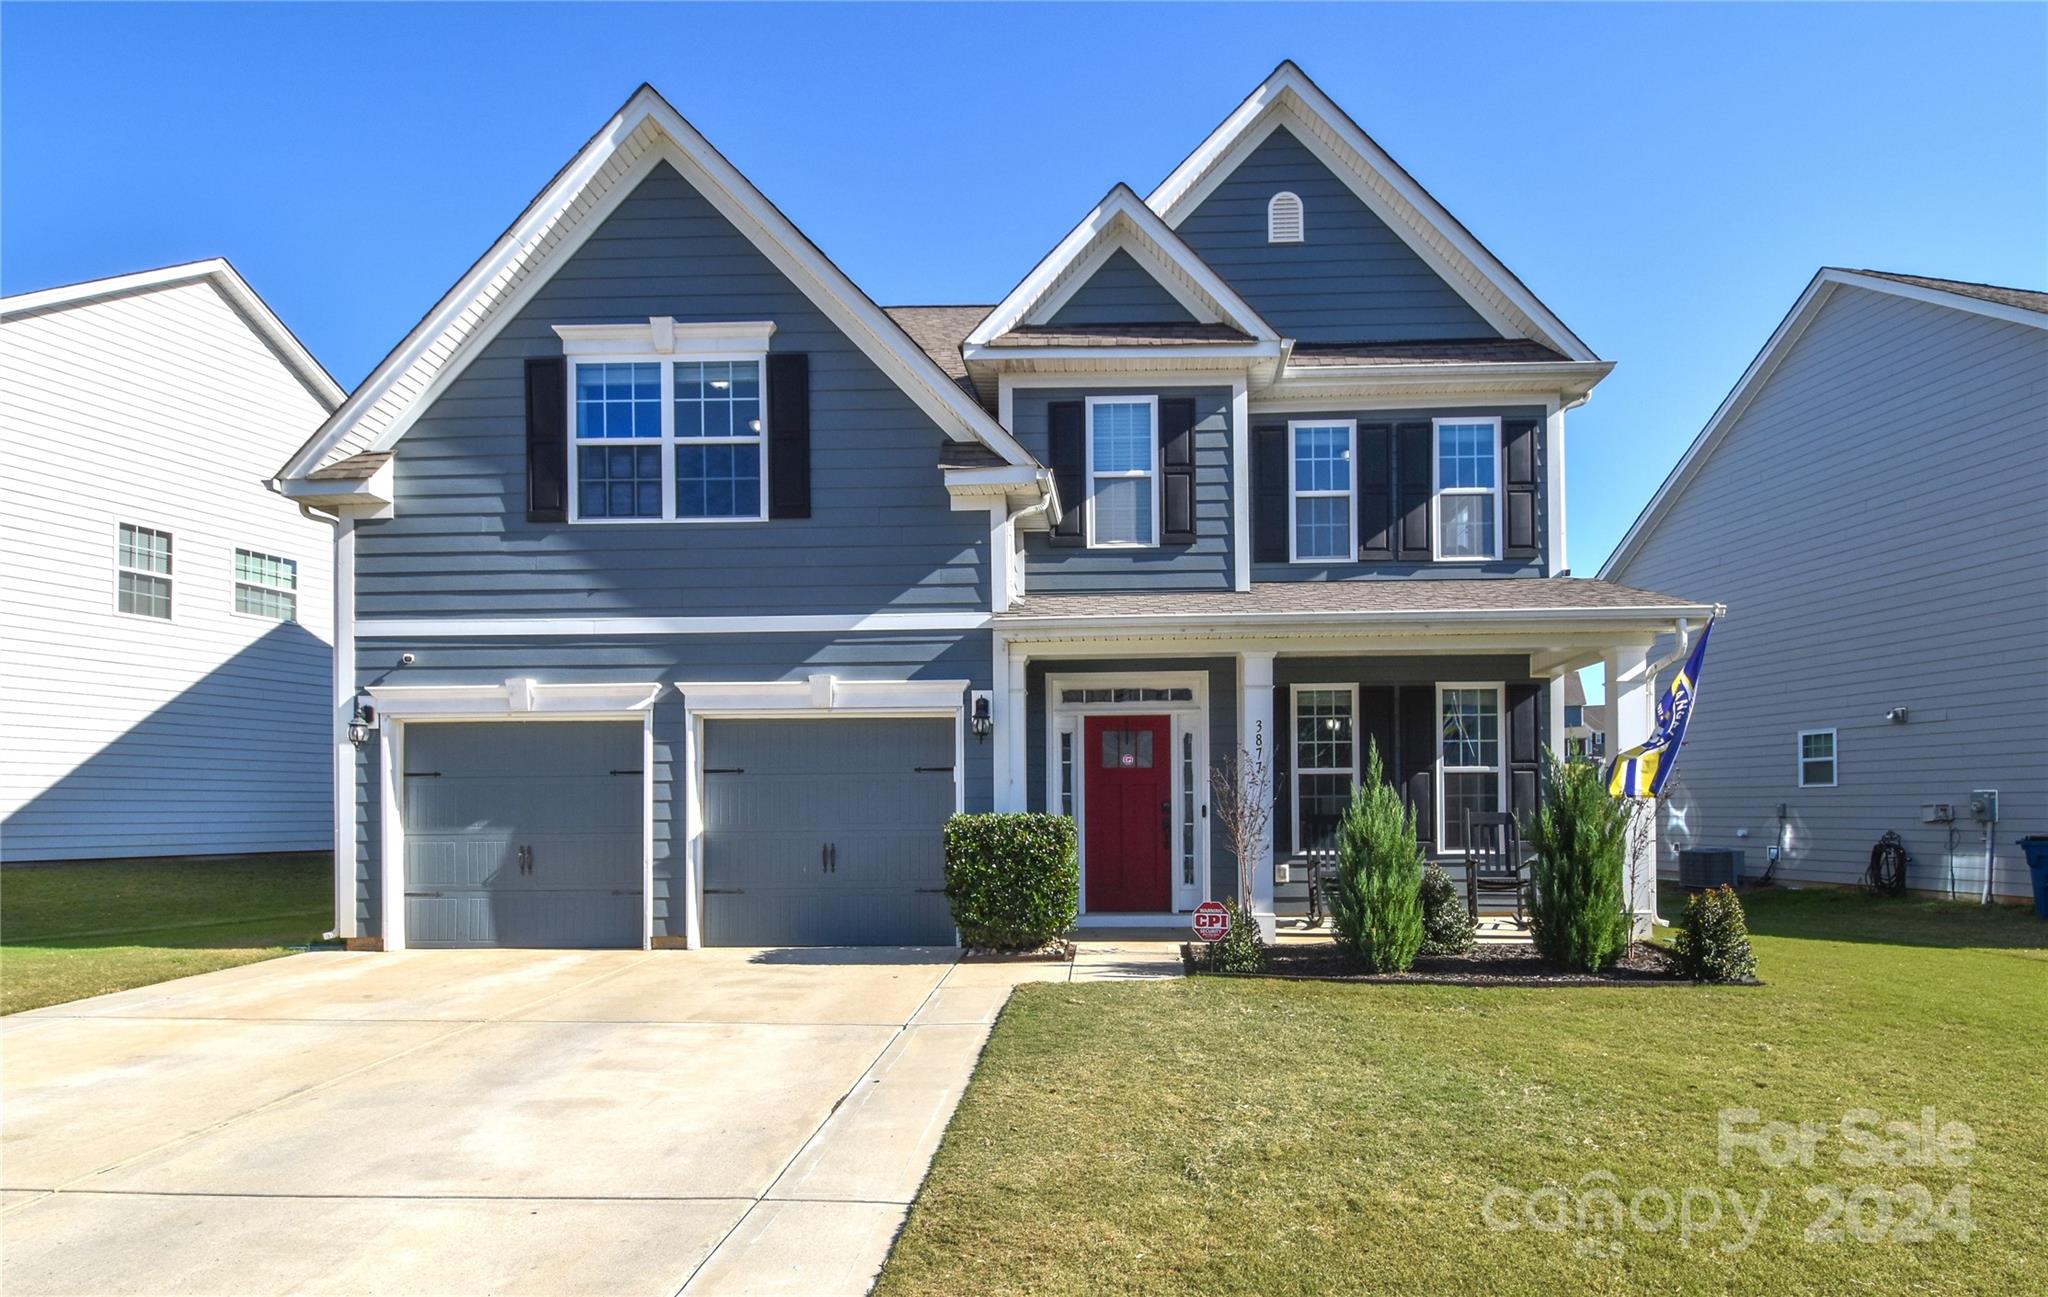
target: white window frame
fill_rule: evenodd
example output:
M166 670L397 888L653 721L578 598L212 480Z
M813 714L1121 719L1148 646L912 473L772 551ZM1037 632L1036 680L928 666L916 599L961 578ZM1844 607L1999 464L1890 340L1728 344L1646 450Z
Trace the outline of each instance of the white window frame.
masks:
M232 572L231 611L234 616L276 624L290 624L298 622L297 559L237 544L233 549L232 560L238 562L242 554L291 565L294 583L290 588L269 585L259 581L244 581L237 572ZM283 618L276 618L263 614L243 611L239 605L240 592L243 588L273 594L282 594L290 598L291 613Z
M743 524L768 521L772 486L768 442L770 427L767 358L775 324L770 321L698 323L678 323L669 317L652 317L641 323L596 325L555 325L568 365L565 397L566 413L568 520L576 525ZM647 446L652 439L596 439L584 444L577 435L577 365L608 363L633 364L656 363L660 368L660 410L663 514L656 518L585 518L580 515L579 448L582 444ZM675 364L753 362L759 375L760 430L751 436L677 438L674 423ZM711 517L677 517L676 510L675 451L679 445L759 445L761 466L759 511L755 514Z
M176 552L174 531L149 523L117 518L115 525L116 578L113 584L112 603L116 615L157 623L175 621L179 602L176 593ZM170 611L162 617L122 609L120 577L123 573L162 580L166 585ZM121 531L123 527L152 532L164 537L167 543L168 568L164 571L130 566L121 558Z
M1447 829L1447 808L1445 796L1445 775L1494 773L1497 811L1504 812L1508 809L1506 769L1508 738L1504 708L1505 682L1460 682L1439 681L1435 688L1434 750L1432 763L1435 788L1436 854L1441 856L1449 853ZM1443 705L1446 692L1460 690L1487 690L1493 693L1496 725L1496 748L1497 762L1493 767L1473 766L1448 767L1445 763L1443 749Z
M1498 561L1502 555L1504 516L1502 421L1500 416L1440 416L1432 419L1431 465L1432 483L1430 517L1432 562L1469 563ZM1441 482L1441 430L1446 425L1465 425L1491 424L1493 434L1494 487L1490 488L1467 487L1445 488ZM1479 556L1447 556L1442 553L1442 522L1441 499L1447 495L1491 495L1493 500L1494 540L1493 553Z
M1288 497L1289 563L1315 563L1356 562L1358 557L1357 476L1359 455L1356 419L1289 419L1288 426ZM1344 491L1313 490L1305 491L1297 488L1296 477L1297 462L1296 443L1298 433L1304 429L1327 429L1344 428L1347 438L1348 481ZM1347 533L1350 537L1349 553L1332 556L1302 556L1298 550L1298 502L1305 498L1343 498L1346 502Z
M1283 190L1274 194L1269 200L1267 210L1267 239L1269 244L1296 244L1305 242L1305 204L1298 194L1289 190ZM1275 217L1278 209L1283 199L1293 200L1295 228L1292 235L1283 234L1279 229Z
M1155 394L1097 395L1085 398L1085 429L1088 506L1086 528L1086 545L1092 549L1156 549L1160 543L1161 512L1159 458L1159 397ZM1142 472L1126 470L1098 474L1095 467L1094 411L1101 404L1114 405L1143 405L1148 408L1150 425L1148 442L1150 469ZM1096 534L1096 487L1099 480L1131 480L1139 478L1149 479L1151 498L1151 533L1148 541L1098 541Z
M1290 726L1286 740L1290 745L1289 801L1291 826L1291 853L1298 854L1303 851L1300 782L1301 775L1350 774L1354 796L1362 781L1361 720L1359 712L1359 687L1356 683L1306 684L1288 685ZM1349 699L1352 728L1352 762L1349 770L1333 767L1305 767L1301 761L1301 745L1299 737L1301 715L1300 706L1301 695L1306 692L1345 693Z
M1839 786L1839 742L1836 728L1799 730L1795 743L1795 769L1797 786L1801 788L1831 788ZM1805 738L1824 735L1829 738L1829 755L1826 759L1829 767L1829 779L1825 782L1809 782L1806 776L1806 767L1809 760L1817 761L1821 758L1808 758L1805 754Z

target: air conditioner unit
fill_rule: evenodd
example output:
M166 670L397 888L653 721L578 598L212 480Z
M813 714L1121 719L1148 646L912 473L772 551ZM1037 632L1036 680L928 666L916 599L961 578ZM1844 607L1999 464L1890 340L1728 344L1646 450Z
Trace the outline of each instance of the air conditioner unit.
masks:
M1679 881L1681 886L1690 891L1738 883L1742 873L1743 852L1735 849L1721 848L1685 848L1678 852Z

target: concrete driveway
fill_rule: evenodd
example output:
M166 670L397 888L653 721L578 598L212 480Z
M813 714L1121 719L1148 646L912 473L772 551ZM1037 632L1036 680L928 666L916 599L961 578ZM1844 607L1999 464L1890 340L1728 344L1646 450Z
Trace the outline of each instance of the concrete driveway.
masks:
M8 1293L647 1293L859 1293L867 1290L916 1191L994 1018L1015 981L1072 977L1067 965L956 963L952 951L788 951L312 953L9 1017L0 1028L0 1289Z

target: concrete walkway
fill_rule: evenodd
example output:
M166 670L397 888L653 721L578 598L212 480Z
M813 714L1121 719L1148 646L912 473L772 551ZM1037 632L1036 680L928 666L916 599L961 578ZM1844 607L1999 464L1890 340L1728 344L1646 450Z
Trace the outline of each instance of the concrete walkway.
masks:
M1178 976L1173 943L1087 942L1073 964L956 962L953 951L452 952L310 953L0 1019L0 1289L9 1294L235 1293L852 1294L867 1291L919 1185L999 1009L1018 981Z

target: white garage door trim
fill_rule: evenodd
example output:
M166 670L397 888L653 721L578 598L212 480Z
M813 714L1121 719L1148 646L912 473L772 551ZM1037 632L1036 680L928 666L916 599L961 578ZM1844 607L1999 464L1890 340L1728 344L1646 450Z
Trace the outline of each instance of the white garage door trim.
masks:
M642 949L652 945L654 758L653 704L664 688L658 681L617 684L550 684L515 677L498 686L383 686L366 689L375 707L379 732L378 767L380 822L378 862L380 925L385 951L406 949L403 900L405 835L402 812L403 750L407 723L443 721L527 723L609 720L638 723L642 728L641 864L642 886Z
M939 718L953 721L955 813L964 811L964 707L969 680L899 681L847 680L828 674L814 674L803 680L760 682L674 682L684 701L684 768L686 773L685 944L688 949L702 948L703 724L704 719L869 718Z

